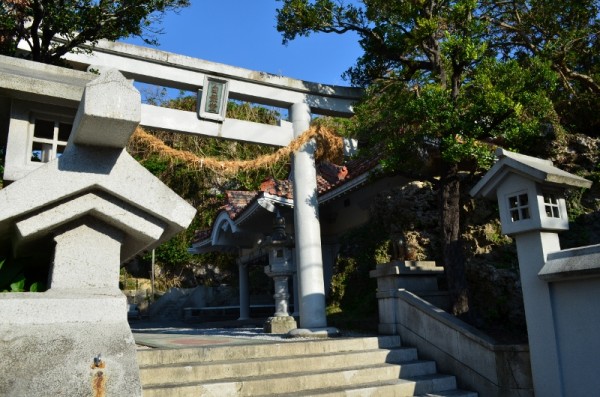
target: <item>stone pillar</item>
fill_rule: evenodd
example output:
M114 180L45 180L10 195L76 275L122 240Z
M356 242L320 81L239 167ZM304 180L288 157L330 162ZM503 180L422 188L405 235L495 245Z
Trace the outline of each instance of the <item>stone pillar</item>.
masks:
M298 318L299 316L299 292L298 279L297 272L293 274L292 281L292 288L294 300L294 311L292 314L293 317ZM294 257L296 258L295 254Z
M273 266L269 265L265 267L265 273L274 279L274 287L275 311L274 315L268 318L264 325L264 331L267 333L275 333L279 334L283 333L287 333L297 328L297 324L294 317L290 316L288 310L288 300L289 296L288 289L288 280L292 272L287 271L283 268L278 268L278 266Z
M403 261L397 260L383 264L378 264L375 269L369 272L371 278L377 278L377 294L379 314L379 323L378 330L380 334L398 335L402 325L397 314L397 292L402 289L413 293L437 307L447 310L449 305L447 292L438 290L438 277L443 275L443 267L437 267L434 261Z
M274 287L275 311L274 316L278 317L285 316L289 316L288 307L288 301L289 297L288 288L288 280L289 276L285 275L273 275L274 283Z
M245 264L238 263L239 283L239 294L240 316L237 320L246 320L250 318L249 290L249 281L248 268Z
M552 306L551 292L548 283L540 279L538 275L545 263L547 256L550 252L560 251L560 243L557 233L537 231L514 236L516 242L520 274L529 340L530 358L535 394L539 396L563 396L563 383L555 329L555 321Z
M299 307L300 317L300 329L292 331L292 336L313 331L328 334L325 307L325 298L320 226L318 209L316 171L314 154L316 146L314 140L307 143L294 154L293 159L294 218L297 265L297 269L300 287ZM295 138L299 136L310 127L311 115L309 106L304 103L295 103L289 110ZM334 334L338 331L331 329Z

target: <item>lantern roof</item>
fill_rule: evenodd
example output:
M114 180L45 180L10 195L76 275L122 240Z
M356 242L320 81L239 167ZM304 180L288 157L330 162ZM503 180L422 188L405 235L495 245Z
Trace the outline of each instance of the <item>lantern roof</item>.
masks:
M555 167L551 160L545 160L513 152L501 148L497 148L496 153L498 160L477 184L471 189L470 193L472 197L482 196L490 199L495 197L495 193L498 188L510 174L517 174L541 184L549 186L568 188L572 187L589 188L593 182Z

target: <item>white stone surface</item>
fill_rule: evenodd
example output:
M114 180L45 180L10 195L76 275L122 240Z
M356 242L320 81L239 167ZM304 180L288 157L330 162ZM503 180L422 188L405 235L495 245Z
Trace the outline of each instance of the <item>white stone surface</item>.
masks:
M141 95L133 86L131 81L127 81L117 70L111 69L105 71L95 79L87 84L73 124L73 128L68 143L100 147L124 148L133 132L140 122L141 112Z
M531 354L531 362L535 394L541 396L563 396L564 385L561 371L559 347L555 326L557 319L553 310L551 292L547 283L539 278L538 274L543 267L548 253L560 251L560 244L558 234L546 232L533 232L520 234L515 237L518 257L529 343Z
M420 357L435 360L438 365L438 371L456 375L462 387L478 391L480 396L493 397L533 397L533 391L529 366L529 358L527 345L504 345L496 343L493 339L448 313L430 304L409 291L402 289L381 291L377 293L380 312L379 332L385 334L400 335L404 345L416 346Z
M318 212L316 171L314 157L314 153L316 145L315 141L309 141L298 151L293 155L294 221L296 260L299 283L300 328L323 328L327 326L325 308L325 297L319 216ZM304 102L293 105L290 109L290 117L294 127L294 133L297 137L309 128L311 118L310 109Z
M105 290L118 289L119 270L121 245L124 238L124 233L97 220L84 218L78 223L65 225L66 230L61 232L57 231L54 239L56 243L55 255L49 280L50 289L89 288L100 288Z
M17 253L22 249L27 249L27 242L47 234L58 227L85 216L93 217L124 232L129 237L123 247L125 257L134 255L145 247L160 239L166 227L165 223L144 213L140 210L117 199L104 194L100 191L95 191L72 199L68 201L19 220L15 223L17 235L14 239L14 249Z
M74 63L82 65L86 68L91 65L116 68L129 78L151 84L161 85L195 92L201 87L207 74L230 80L229 93L230 98L283 108L287 108L295 103L305 102L312 108L314 113L341 116L351 115L353 103L359 99L363 93L361 89L308 82L268 73L240 68L130 44L100 41L92 53L67 53L65 58Z
M0 87L4 93L9 92L13 98L29 100L34 99L38 102L63 106L78 107L85 85L96 77L92 74L61 67L0 55Z
M40 324L14 325L0 324L0 349L2 356L0 363L0 395L4 397L57 396L80 396L133 397L142 395L136 359L136 346L127 322L118 323ZM94 359L99 356L102 361L101 368L94 368Z
M51 290L39 293L6 293L0 294L0 325L27 325L60 324L74 323L83 324L113 323L127 322L127 306L126 297L116 287L98 294L86 289L72 288L68 290L63 289Z
M504 183L504 179L511 174L516 174L521 175L537 183L542 183L546 186L560 186L564 188L568 186L588 188L591 186L591 182L578 176L571 174L553 166L551 161L545 160L512 152L500 148L496 150L496 155L499 159L477 184L471 189L470 193L473 197L479 195L489 198L494 198L497 187Z
M598 374L598 365L600 354L600 339L598 335L600 328L600 305L596 304L600 289L600 278L595 276L585 278L556 280L549 285L555 321L554 325L557 339L556 343L558 352L560 369L562 384L564 391L563 396L581 396L592 395L600 390L600 378Z
M594 245L590 246L574 248L552 253L548 255L548 259L538 275L542 280L555 282L578 279L596 277L600 276L600 245Z
M283 121L278 125L270 125L235 119L226 119L220 123L198 119L196 112L192 112L166 108L147 104L143 104L141 108L141 118L140 125L153 129L154 128L162 130L216 137L227 139L278 146L287 146L293 138L292 126L289 122Z

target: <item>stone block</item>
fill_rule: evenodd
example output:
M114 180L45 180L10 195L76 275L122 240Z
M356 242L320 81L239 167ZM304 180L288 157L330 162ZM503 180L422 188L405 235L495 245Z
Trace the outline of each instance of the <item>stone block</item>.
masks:
M126 322L104 323L34 324L0 324L0 375L0 395L8 397L37 396L141 396L141 390L136 359L136 347L130 330Z
M415 292L428 291L438 291L438 277L443 274L443 268L436 266L435 261L395 261L383 264L378 264L375 269L370 272L370 278L377 278L377 286L379 292L390 290L404 289Z
M297 324L293 316L277 316L268 318L264 325L264 332L272 334L286 334L290 331L297 328Z
M74 122L69 142L74 144L100 147L121 148L125 147L131 135L140 122L141 114L141 95L133 86L131 81L126 80L119 71L112 69L104 70L100 76L87 84Z
M127 306L126 297L116 288L104 291L99 294L92 294L88 289L50 290L40 293L6 293L0 294L0 325L21 325L82 323L97 324L103 322L110 323L127 322Z
M96 288L115 289L119 286L115 284L119 276L120 250L124 235L121 231L90 218L76 226L68 225L68 229L55 236L56 246L54 259L48 285L51 289L88 288Z
M128 236L126 241L122 241L124 256L130 256L142 250L151 243L160 239L166 227L165 223L122 201L115 197L97 191L88 193L52 207L52 206L19 220L15 223L17 234L14 239L13 250L17 253L28 248L28 242L53 232L60 228L64 229L67 224L82 218L96 219L121 231ZM115 263L120 262L120 258Z

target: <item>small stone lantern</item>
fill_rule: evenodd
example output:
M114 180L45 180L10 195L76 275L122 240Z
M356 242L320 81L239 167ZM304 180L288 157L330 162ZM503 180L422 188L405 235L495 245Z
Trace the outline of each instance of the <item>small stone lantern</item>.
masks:
M288 280L296 271L292 256L293 238L285 232L285 218L278 213L273 223L273 233L264 240L261 244L261 248L267 250L269 263L264 269L265 273L274 280L274 287L275 311L274 315L267 320L264 326L265 333L286 333L293 329L297 328L296 320L288 313L289 300Z
M559 339L555 331L557 314L553 307L553 296L552 287L541 276L548 257L561 251L558 235L559 231L568 230L568 221L564 193L567 188L589 188L592 182L554 167L551 161L531 157L499 149L495 152L499 160L470 192L473 197L481 196L491 199L497 198L503 234L514 236L516 242L529 342L531 364L535 394L540 396L557 397L567 395L580 395L579 393L563 394L564 389L560 348Z
M565 189L572 187L590 187L590 182L584 179L554 167L551 161L531 157L507 151L499 148L496 153L499 160L471 191L471 195L492 198L496 197L498 201L502 232L508 235L515 235L535 231L557 231L568 230L568 218L564 196Z

